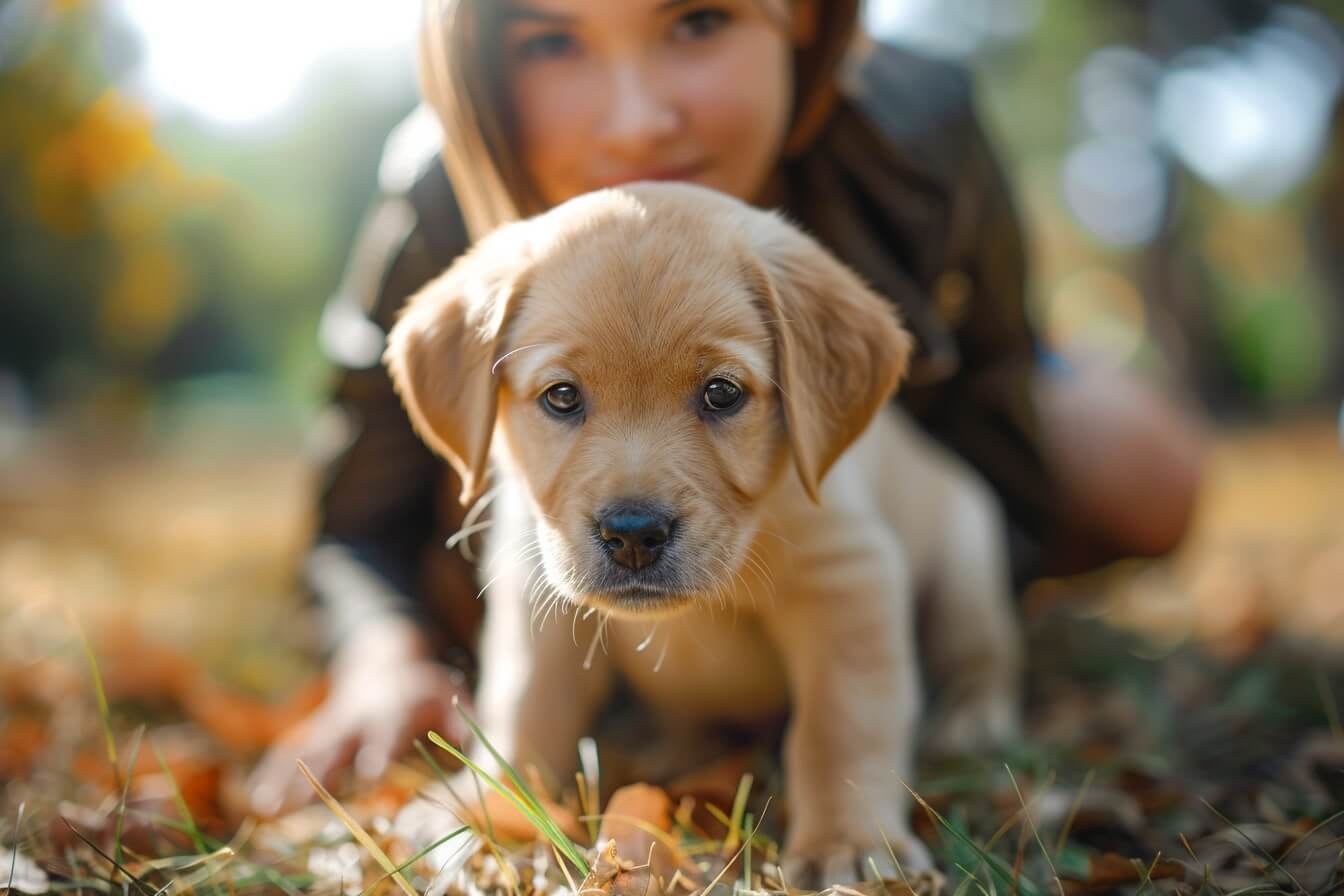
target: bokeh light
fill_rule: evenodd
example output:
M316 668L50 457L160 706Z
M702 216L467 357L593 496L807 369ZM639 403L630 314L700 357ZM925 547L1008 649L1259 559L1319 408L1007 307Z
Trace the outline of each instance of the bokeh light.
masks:
M1163 135L1179 158L1200 177L1247 200L1266 203L1291 189L1314 169L1325 146L1332 109L1344 78L1344 44L1335 30L1319 13L1287 5L1275 11L1268 23L1245 37L1219 45L1193 48L1177 56L1164 74L1156 96L1157 115Z
M1142 348L1147 337L1147 315L1142 296L1133 282L1116 272L1102 267L1078 271L1063 279L1043 301L1044 335L1048 343L1078 356L1119 367L1129 363Z

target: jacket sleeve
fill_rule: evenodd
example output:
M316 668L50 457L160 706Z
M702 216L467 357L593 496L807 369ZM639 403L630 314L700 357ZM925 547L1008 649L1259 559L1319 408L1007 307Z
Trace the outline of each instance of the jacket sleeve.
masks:
M975 100L972 77L961 66L888 45L876 45L860 67L850 94L865 126L838 130L830 151L867 197L854 217L881 236L881 246L855 258L856 266L900 305L922 348L902 397L927 430L982 473L1003 501L1010 526L1014 564L1021 578L1029 577L1034 549L1041 542L1056 505L1055 480L1044 452L1033 396L1038 349L1027 308L1027 268L1022 222L1006 175L986 133ZM835 246L843 252L863 243L863 233L850 233Z
M470 620L443 619L442 595L429 593L438 587L461 592L472 588L473 571L447 554L442 540L461 523L462 509L442 496L455 494L451 471L417 437L381 361L385 335L407 299L465 249L466 237L440 165L432 158L406 191L383 191L364 221L341 286L321 317L320 334L323 350L336 369L337 381L329 414L344 438L325 466L319 488L316 536L303 570L307 586L326 617L328 647L337 646L351 631L376 619L394 616L412 619L443 653L470 638ZM452 571L447 580L427 574L446 564Z
M965 81L964 100L954 133L960 145L958 172L949 172L952 199L943 271L930 285L934 306L953 332L961 364L930 409L925 425L984 474L1005 504L1017 578L1028 579L1057 504L1056 480L1045 452L1033 395L1039 367L1039 344L1028 313L1028 276L1023 224L1006 175L977 113L968 77Z

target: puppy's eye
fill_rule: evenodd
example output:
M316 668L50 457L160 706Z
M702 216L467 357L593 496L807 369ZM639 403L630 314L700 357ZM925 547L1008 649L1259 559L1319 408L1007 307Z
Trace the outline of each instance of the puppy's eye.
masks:
M726 378L714 378L706 385L703 395L704 404L707 409L713 412L726 412L737 408L743 401L745 394L741 387Z
M578 388L571 383L558 383L550 387L543 393L542 402L546 409L557 416L570 416L582 409L582 401Z

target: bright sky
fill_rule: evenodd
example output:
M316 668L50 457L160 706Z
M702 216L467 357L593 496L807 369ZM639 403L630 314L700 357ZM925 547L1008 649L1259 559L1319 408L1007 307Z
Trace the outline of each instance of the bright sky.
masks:
M154 101L183 108L226 126L244 126L265 120L282 108L317 64L334 57L389 58L389 77L404 71L418 20L420 0L159 0L119 0L128 19L143 41L144 67L140 74L144 88Z

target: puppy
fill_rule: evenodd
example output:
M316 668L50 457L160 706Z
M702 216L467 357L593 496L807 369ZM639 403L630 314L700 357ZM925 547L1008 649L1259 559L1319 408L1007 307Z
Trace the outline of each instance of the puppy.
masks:
M886 877L896 873L886 839L908 869L928 867L928 855L908 829L908 780L922 695L918 649L945 701L930 738L938 747L971 750L999 743L1016 733L1020 653L996 504L969 471L921 435L888 401L906 366L912 343L890 306L818 245L779 217L694 185L639 184L581 196L540 216L497 230L414 297L390 334L385 359L417 431L460 474L464 504L480 499L493 458L497 482L477 709L487 737L510 762L536 762L566 778L575 766L576 747L619 674L656 711L684 723L756 720L791 709L785 768L790 821L783 868L792 886L851 883L875 864ZM929 593L917 635L916 601Z

